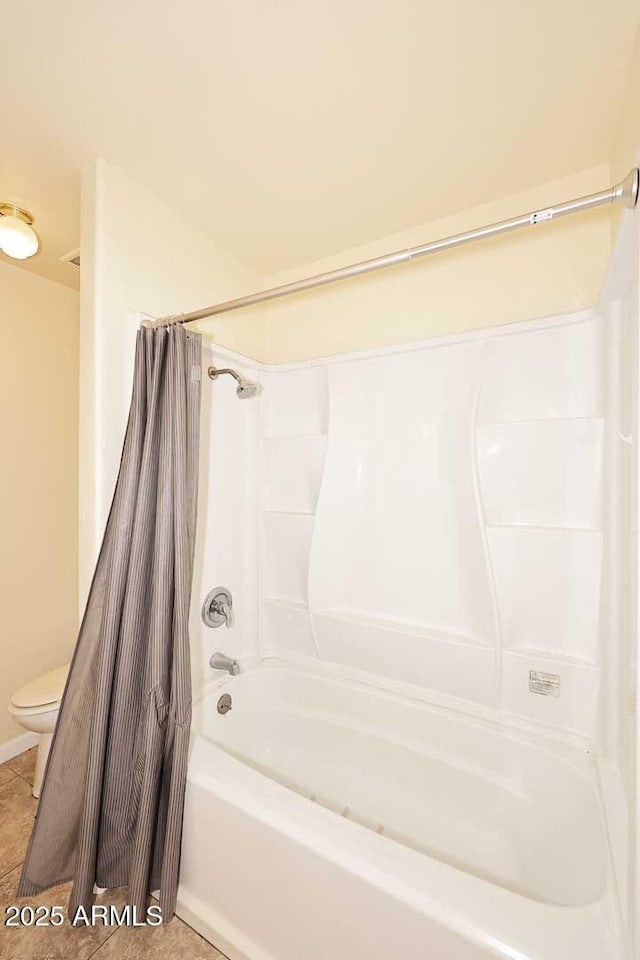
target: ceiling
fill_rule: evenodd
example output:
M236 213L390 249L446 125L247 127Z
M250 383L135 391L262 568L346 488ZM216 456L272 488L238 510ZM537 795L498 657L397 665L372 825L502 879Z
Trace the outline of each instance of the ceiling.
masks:
M640 17L637 0L396 0L110 0L107 4L83 0L0 2L4 42L0 59L0 200L17 200L34 214L43 250L23 266L71 287L78 284L78 271L58 258L79 245L80 171L97 156L111 160L205 226L213 236L261 274L268 274L607 161Z

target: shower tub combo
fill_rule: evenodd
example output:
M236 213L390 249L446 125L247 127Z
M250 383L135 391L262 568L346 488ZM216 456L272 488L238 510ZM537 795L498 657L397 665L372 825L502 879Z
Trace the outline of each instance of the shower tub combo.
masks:
M595 761L586 742L531 733L525 722L505 721L487 711L485 719L407 696L336 674L335 670L268 657L239 675L215 683L195 706L194 731L187 787L178 913L234 960L387 960L391 955L407 960L498 960L565 960L569 956L592 960L622 956L613 871ZM231 710L221 713L216 708L225 693L231 697Z
M196 696L187 784L178 913L234 960L627 960L629 944L631 826L628 815L633 786L618 761L627 750L625 705L630 698L629 635L620 616L629 604L625 584L633 580L626 534L632 488L628 437L634 434L625 372L635 326L635 301L610 290L600 307L573 314L272 369L211 351L219 367L239 366L240 397L255 378L265 387L259 404L238 403L226 376L205 419L212 449L235 453L203 465L204 486L191 629ZM228 584L227 627L233 592L234 630L200 634L198 601L216 581ZM228 677L208 670L213 647L213 667L241 671Z

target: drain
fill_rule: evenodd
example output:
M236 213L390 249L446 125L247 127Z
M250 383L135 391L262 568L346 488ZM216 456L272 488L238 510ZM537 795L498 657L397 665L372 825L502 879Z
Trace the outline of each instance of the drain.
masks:
M232 709L232 699L229 694L225 693L219 699L217 703L217 709L218 713L223 715Z

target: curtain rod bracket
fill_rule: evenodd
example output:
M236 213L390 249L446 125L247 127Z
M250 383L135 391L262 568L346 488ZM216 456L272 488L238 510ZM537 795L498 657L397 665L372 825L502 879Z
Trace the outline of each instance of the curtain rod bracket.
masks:
M615 196L611 202L619 201L629 209L633 209L637 205L640 182L640 171L636 166L628 174L614 189Z

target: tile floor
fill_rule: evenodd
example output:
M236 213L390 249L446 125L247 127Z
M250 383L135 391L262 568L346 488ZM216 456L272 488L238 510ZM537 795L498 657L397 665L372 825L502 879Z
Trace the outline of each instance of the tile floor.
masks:
M16 899L15 893L37 803L31 794L35 761L35 747L0 766L0 908L2 919L0 926L0 959L9 960L143 960L226 960L223 956L176 916L168 925L138 927L80 926L74 927L66 920L61 926L7 927L5 908L11 904L23 906L66 906L71 884L65 883L33 897ZM113 904L120 907L124 904L124 887L96 897L96 903Z

